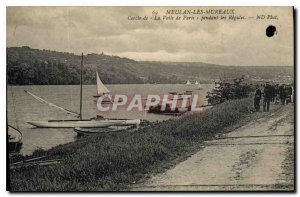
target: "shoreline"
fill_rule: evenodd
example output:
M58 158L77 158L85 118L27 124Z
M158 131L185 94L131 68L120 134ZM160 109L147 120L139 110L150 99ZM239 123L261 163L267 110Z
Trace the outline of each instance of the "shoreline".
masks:
M256 113L252 112L252 98L228 101L209 109L202 113L197 113L188 115L177 120L167 120L150 127L142 128L138 131L115 134L100 135L95 137L88 137L66 144L58 146L46 151L39 150L34 152L32 156L36 157L48 155L52 159L56 159L65 158L62 162L56 165L40 167L37 166L29 167L25 170L16 169L11 171L11 185L12 191L79 191L83 190L87 191L98 191L125 190L132 184L141 183L152 175L168 169L187 158L200 149L201 143L206 140L214 139L217 135L227 133L245 124L250 121L263 116L266 113ZM34 170L34 174L31 178L28 173L32 174Z
M27 90L43 99L61 107L63 107L75 112L79 112L79 87L75 85L73 86L18 86L8 87L7 98L8 124L15 126L19 126L20 130L25 133L24 138L24 143L21 152L24 155L30 155L36 148L48 149L61 144L67 143L76 139L76 133L71 129L53 129L49 128L41 129L37 129L26 123L27 121L50 120L61 119L63 120L74 119L74 117L70 116L36 100L23 91ZM153 122L160 120L172 118L171 116L164 116L137 111L135 107L133 112L127 112L125 107L119 106L117 112L106 111L102 112L98 110L94 97L93 97L96 93L95 85L88 85L84 86L83 107L83 118L89 119L94 117L97 115L101 115L107 118L121 119L125 118L130 119L145 119ZM153 94L159 94L162 101L163 96L162 94L168 91L177 91L180 93L185 91L187 85L159 85L155 86L147 85L112 85L111 88L113 92L127 95L129 101L137 93L141 93L143 97ZM199 106L206 103L205 99L206 91L210 91L214 85L204 85L204 90L198 92L195 90L194 94L198 94ZM196 86L191 86L191 89L196 89ZM112 109L112 105L108 106ZM147 102L143 100L142 103Z

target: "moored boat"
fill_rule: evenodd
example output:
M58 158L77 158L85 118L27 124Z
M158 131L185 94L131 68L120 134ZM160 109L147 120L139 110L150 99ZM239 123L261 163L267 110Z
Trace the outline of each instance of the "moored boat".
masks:
M139 125L141 120L137 119L131 119L127 120L123 119L104 119L96 120L98 119L94 120L60 120L40 121L28 121L27 123L40 128L72 128L76 127L95 128L103 128L111 126L120 126Z
M153 113L163 115L172 115L179 116L191 110L191 106L186 107L182 108L183 107L178 108L180 107L176 107L174 108L176 109L172 110L170 105L168 104L166 104L166 106L164 110L162 109L162 105L158 104L160 105L154 106L150 106L149 110L146 112L151 113Z
M111 126L113 127L103 128L89 128L79 127L75 127L74 130L79 136L84 135L93 135L102 133L115 132L120 132L125 131L130 128L134 128L131 126Z
M8 127L7 126L8 132L8 137L9 153L19 152L22 147L23 143L22 142L22 134L17 128L10 126L12 125L7 125Z
M39 101L47 104L50 106L65 112L74 116L79 117L79 119L77 120L59 120L37 121L27 121L27 123L36 127L43 128L72 128L76 127L95 128L99 128L113 126L123 126L134 125L138 126L140 124L140 120L138 119L107 119L103 118L85 119L82 118L82 89L83 81L82 77L83 65L83 53L82 56L81 63L80 86L80 112L78 113L72 111L61 107L47 101L27 91L24 92L26 92ZM96 76L97 74L97 92L99 96L109 94L110 92L104 85L101 81L97 71Z

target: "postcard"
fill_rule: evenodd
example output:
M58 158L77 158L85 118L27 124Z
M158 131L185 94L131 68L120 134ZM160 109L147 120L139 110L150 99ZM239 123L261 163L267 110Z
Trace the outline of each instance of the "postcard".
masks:
M276 191L295 192L295 79L294 40L294 7L94 7L26 7L10 6L6 8L7 27L6 60L7 91L7 190L14 192L27 191L67 192L80 191L129 191L134 192L149 191L213 191Z

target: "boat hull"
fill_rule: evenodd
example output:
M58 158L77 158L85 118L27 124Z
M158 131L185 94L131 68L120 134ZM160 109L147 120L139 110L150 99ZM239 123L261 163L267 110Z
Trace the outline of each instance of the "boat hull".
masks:
M21 150L23 143L20 141L16 141L14 142L9 142L9 153L19 152Z
M84 128L78 127L80 128L76 127L75 126L74 131L79 135L93 135L99 133L105 133L109 131L109 129L103 128L106 130L99 131L97 132L89 130L91 129Z
M141 124L139 119L125 120L108 120L104 119L106 120L76 120L56 121L28 121L27 123L36 127L43 128L73 128L77 127L90 128L103 128L111 126L122 126L133 125L137 125Z
M87 128L75 127L74 130L78 135L93 135L101 133L105 133L116 132L126 131L128 128L132 128L132 126L117 126L117 128Z

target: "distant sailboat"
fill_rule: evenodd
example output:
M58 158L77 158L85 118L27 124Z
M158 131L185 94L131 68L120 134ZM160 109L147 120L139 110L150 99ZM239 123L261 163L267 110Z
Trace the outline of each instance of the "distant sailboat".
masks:
M200 83L197 81L196 80L195 85L198 85Z
M43 103L45 103L51 106L76 116L79 116L79 120L60 120L38 121L28 121L27 123L34 126L42 128L73 128L77 127L90 128L100 128L114 126L123 126L136 125L136 126L140 124L140 120L138 119L103 119L105 118L97 119L88 119L84 120L82 117L82 89L83 81L82 77L83 63L83 53L82 56L81 65L80 88L80 112L78 115L77 113L58 106L52 103L48 102L41 98L27 91L25 91L36 99ZM97 74L97 89L98 93L102 94L111 92L103 85L103 84L100 79L98 73Z
M102 103L107 103L120 102L123 100L119 99L118 101L114 101L113 97L110 94L111 91L105 86L101 80L97 71L96 70L97 86L97 95L94 96L95 98L104 97L102 100ZM97 101L98 100L94 101L97 102Z
M189 80L185 83L188 85L191 85L191 82Z
M103 83L100 79L98 72L96 70L97 84L97 96L104 96L102 95L109 94L110 92L110 91Z

